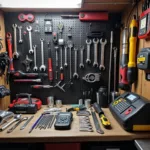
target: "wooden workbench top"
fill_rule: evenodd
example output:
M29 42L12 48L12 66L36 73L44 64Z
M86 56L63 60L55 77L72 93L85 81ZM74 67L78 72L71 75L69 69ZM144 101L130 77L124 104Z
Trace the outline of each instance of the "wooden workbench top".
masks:
M127 132L124 130L122 128L113 117L109 109L103 109L106 115L110 121L112 126L111 130L104 129L101 124L101 126L105 133L103 135L99 134L95 131L95 125L94 127L92 116L90 116L91 122L93 125L94 132L80 132L79 129L79 119L77 115L76 117L76 112L73 112L73 120L71 128L71 130L61 131L55 130L53 125L51 129L42 130L36 129L35 129L30 133L28 133L31 127L41 114L46 106L42 106L42 109L37 112L32 120L24 130L20 130L21 125L25 123L24 122L20 125L11 133L7 133L8 129L4 130L6 131L0 132L0 142L73 142L92 141L121 141L138 139L145 138L150 138L150 132L145 132L131 133ZM66 107L67 106L63 106L62 108L65 112ZM25 116L29 116L31 115L27 115Z

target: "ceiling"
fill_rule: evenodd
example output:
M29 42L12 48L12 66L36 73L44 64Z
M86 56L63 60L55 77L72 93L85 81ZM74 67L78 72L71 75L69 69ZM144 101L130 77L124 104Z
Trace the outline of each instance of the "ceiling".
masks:
M24 8L2 8L3 11L25 11L42 12L48 12L46 11L55 12L71 12L69 11L73 12L86 11L100 11L117 12L121 12L125 10L125 8L129 7L130 5L130 8L133 3L131 2L134 0L83 0L82 3L82 8L78 9L51 9L45 8L47 9L41 8L36 9L34 8L35 9L29 8L31 9L27 8L23 9Z

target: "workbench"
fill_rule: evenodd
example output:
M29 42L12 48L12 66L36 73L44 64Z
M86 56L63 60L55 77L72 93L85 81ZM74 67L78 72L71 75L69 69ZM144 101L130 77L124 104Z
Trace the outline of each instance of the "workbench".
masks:
M46 107L47 109L47 106L42 106L42 107L34 116L34 117L28 125L24 130L20 130L20 126L25 123L24 122L19 126L11 133L7 133L8 129L4 130L6 131L0 132L0 142L21 142L25 143L25 142L29 143L36 142L77 142L96 141L127 141L137 139L143 139L150 138L150 132L145 132L131 133L127 132L123 129L122 128L114 118L108 108L103 109L104 112L107 117L110 121L112 126L111 130L104 129L101 124L100 124L105 133L102 135L103 134L98 134L95 130L95 125L94 127L92 116L90 116L91 122L93 126L94 132L83 132L79 131L79 119L77 115L76 117L76 112L73 112L73 120L71 128L71 130L60 131L54 129L54 126L50 129L43 130L35 129L30 133L28 133L31 127L41 114ZM67 106L63 106L61 111L65 111ZM30 115L23 115L26 116L32 116Z

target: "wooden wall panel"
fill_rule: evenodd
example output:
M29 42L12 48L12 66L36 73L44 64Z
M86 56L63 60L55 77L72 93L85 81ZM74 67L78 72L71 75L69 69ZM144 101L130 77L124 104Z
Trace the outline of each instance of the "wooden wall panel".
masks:
M4 12L0 11L0 37L4 40L2 42L3 46L3 50L2 48L1 52L5 52L6 51L5 36L5 31L4 18L3 13ZM0 109L3 109L1 110L8 108L8 106L10 102L10 98L11 97L7 96L4 98L0 99ZM6 72L5 75L1 77L0 78L0 85L3 85L7 88L9 88L9 86L6 82Z
M138 69L138 79L136 83L132 85L132 91L145 97L150 100L150 92L149 87L150 89L150 82L145 80L145 72L141 70ZM138 39L137 53L142 49L140 48L149 47L150 47L150 40L148 40ZM127 9L126 12L123 13L122 19L122 23L125 23L128 16L129 11L130 13L130 9ZM139 3L138 11L139 15L140 15L142 11L141 7L142 9L142 2ZM136 9L135 9L132 14L131 17L134 14L136 14ZM121 44L120 46L120 50L122 48ZM120 90L121 94L123 91ZM128 13L126 13L127 11ZM122 36L122 33L121 34Z

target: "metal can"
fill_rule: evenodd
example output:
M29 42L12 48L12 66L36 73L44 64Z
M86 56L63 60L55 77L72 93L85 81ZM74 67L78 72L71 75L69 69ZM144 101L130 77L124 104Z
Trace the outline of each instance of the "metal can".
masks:
M49 96L48 98L47 96L47 103L48 107L52 108L53 106L54 108L54 97L53 96Z
M83 99L79 99L79 106L83 105Z
M62 107L62 100L56 100L56 107L58 108Z
M91 107L91 99L85 99L84 104L85 102L85 106L87 109Z

